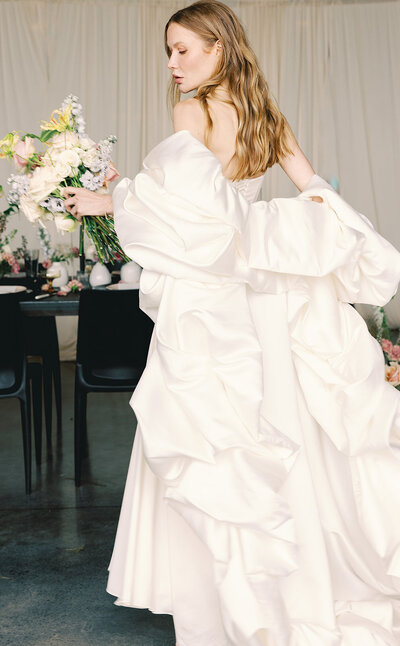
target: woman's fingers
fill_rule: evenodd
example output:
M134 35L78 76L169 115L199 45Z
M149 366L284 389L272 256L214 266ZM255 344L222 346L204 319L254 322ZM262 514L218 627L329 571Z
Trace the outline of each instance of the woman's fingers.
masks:
M81 221L82 217L79 213L79 211L78 207L76 203L76 198L73 196L64 201L64 207L66 211L74 216L77 220Z
M89 192L87 191L89 190L82 187L78 187L68 186L63 188L63 194L64 196L73 195L77 195Z
M66 197L73 195L77 192L77 188L73 187L64 187L62 191L63 196Z
M63 190L63 196L66 198L64 202L65 210L81 221L82 216L103 216L107 213L112 213L112 201L110 205L110 195L98 194L85 188L65 187Z

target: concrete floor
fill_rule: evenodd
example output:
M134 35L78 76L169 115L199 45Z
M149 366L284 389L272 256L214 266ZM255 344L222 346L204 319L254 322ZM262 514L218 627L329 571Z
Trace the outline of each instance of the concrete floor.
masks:
M88 427L90 458L84 466L80 490L75 488L73 477L73 396L74 364L66 361L62 366L63 410L63 429L61 437L57 437L53 416L53 453L47 456L44 448L42 469L38 471L33 460L32 495L25 496L24 482L21 427L18 401L14 399L0 400L0 645L8 646L175 646L172 616L154 614L147 610L118 607L113 604L114 598L106 593L107 569L112 550L135 428L135 419L129 404L130 393L88 394Z

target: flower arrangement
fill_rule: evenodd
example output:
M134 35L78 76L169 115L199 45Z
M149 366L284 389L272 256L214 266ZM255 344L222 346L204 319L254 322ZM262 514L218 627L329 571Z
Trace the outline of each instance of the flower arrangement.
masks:
M69 293L76 293L82 290L83 288L83 284L79 281L76 279L72 279L65 285L61 287L60 288L57 294L59 296L65 296Z
M11 272L15 274L19 273L20 268L19 264L11 250L11 248L7 245L3 245L0 249L0 276L11 271Z
M57 245L56 249L52 248L49 234L46 228L39 227L38 232L38 237L43 259L41 264L43 268L47 269L54 262L58 262L69 261L71 258L77 256L74 250L78 249L74 247L70 249L62 245Z
M25 237L22 237L22 246L14 252L11 250L10 243L17 232L17 228L13 230L6 236L7 221L9 217L15 211L11 206L7 209L0 212L0 277L6 273L11 272L15 274L19 273L20 267L17 259L23 255L27 242ZM0 198L3 192L0 189Z
M96 143L85 134L85 123L81 107L76 96L68 95L58 110L54 110L49 121L42 121L40 137L29 132L20 137L17 131L9 132L0 142L0 158L7 158L13 161L17 171L8 178L8 201L12 209L20 208L29 221L44 227L47 220L53 221L60 232L73 232L78 225L78 220L65 210L63 189L68 186L86 188L93 191L102 193L107 192L109 183L120 176L111 159L112 146L116 141L116 137L110 136ZM95 245L98 257L103 262L113 261L116 256L129 260L121 249L115 232L112 216L87 216L82 218L82 226ZM45 148L41 151L37 151L34 144L38 141Z
M385 361L385 379L397 389L400 389L400 335L394 345L390 338L390 330L387 324L384 309L382 306L375 306L374 308L372 320L372 330L370 330L380 344L382 349Z

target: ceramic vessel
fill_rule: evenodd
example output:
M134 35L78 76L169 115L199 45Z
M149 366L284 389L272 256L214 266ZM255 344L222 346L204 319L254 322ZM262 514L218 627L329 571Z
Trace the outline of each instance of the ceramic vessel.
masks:
M106 266L99 262L97 262L93 267L89 277L89 282L92 287L96 287L104 285L107 285L111 283L111 275L109 271Z
M68 271L67 265L63 262L59 261L52 262L51 269L53 274L61 273L59 274L61 275L53 280L53 287L59 287L63 286L67 284L69 280Z
M121 280L125 283L135 284L135 283L139 282L140 276L142 269L135 261L131 261L126 263L121 266L120 274Z

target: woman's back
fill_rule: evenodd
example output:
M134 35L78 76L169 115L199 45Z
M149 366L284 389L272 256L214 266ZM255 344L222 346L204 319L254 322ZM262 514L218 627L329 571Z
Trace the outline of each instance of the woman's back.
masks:
M238 119L236 110L233 106L215 98L208 98L207 101L210 114L213 121L213 126L208 147L221 163L224 176L231 180L234 177L236 168L235 164L236 160L232 158L235 152L235 145L238 126ZM190 129L193 135L205 145L206 118L204 113L198 100L195 98L184 100L185 107L191 107L192 117L192 126ZM220 96L228 97L228 93L225 93L223 89L218 88Z

